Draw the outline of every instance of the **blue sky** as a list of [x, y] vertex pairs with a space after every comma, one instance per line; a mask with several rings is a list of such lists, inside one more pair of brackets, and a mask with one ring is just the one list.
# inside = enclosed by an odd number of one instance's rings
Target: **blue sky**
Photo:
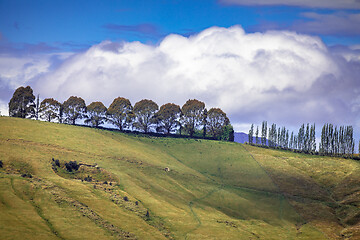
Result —
[[144, 98], [152, 99], [160, 105], [171, 102], [181, 105], [189, 98], [196, 98], [205, 102], [208, 107], [220, 107], [226, 112], [237, 131], [247, 131], [252, 123], [259, 124], [265, 120], [296, 129], [303, 123], [315, 123], [319, 126], [328, 122], [338, 125], [350, 124], [355, 127], [356, 135], [360, 136], [360, 37], [360, 2], [356, 0], [187, 0], [129, 1], [109, 0], [96, 1], [86, 0], [68, 1], [64, 0], [0, 0], [0, 114], [6, 114], [8, 101], [17, 87], [30, 85], [42, 99], [50, 97], [63, 101], [72, 95], [82, 96], [87, 103], [100, 100], [107, 106], [118, 96], [128, 97], [133, 104]]
[[[241, 5], [241, 1], [236, 1], [196, 0], [161, 0], [157, 1], [145, 0], [120, 1], [116, 0], [95, 1], [83, 0], [69, 1], [49, 0], [0, 0], [0, 31], [2, 39], [14, 43], [38, 44], [42, 42], [57, 48], [64, 49], [87, 47], [104, 40], [123, 41], [138, 41], [156, 44], [165, 36], [171, 33], [186, 35], [203, 30], [212, 26], [228, 27], [239, 24], [248, 32], [284, 29], [320, 36], [326, 44], [331, 45], [342, 44], [347, 45], [360, 43], [360, 32], [356, 27], [346, 26], [352, 24], [349, 15], [354, 14], [359, 14], [359, 8], [342, 9], [340, 4], [340, 8], [329, 8], [309, 7], [304, 0], [304, 6], [292, 6], [276, 5], [262, 6], [257, 5], [253, 6]], [[321, 21], [330, 16], [337, 16], [345, 22], [343, 28], [335, 26], [333, 22], [325, 23]], [[353, 22], [354, 26], [360, 21], [357, 17]], [[309, 13], [315, 15], [309, 18]], [[309, 24], [314, 27], [309, 28]]]

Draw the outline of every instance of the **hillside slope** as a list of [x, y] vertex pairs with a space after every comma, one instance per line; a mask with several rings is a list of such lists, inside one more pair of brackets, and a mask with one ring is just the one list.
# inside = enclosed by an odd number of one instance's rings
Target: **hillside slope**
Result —
[[[204, 140], [156, 138], [67, 125], [4, 117], [0, 117], [0, 158], [4, 164], [0, 171], [0, 239], [192, 239], [359, 239], [360, 163], [350, 160], [319, 157], [265, 149], [234, 143]], [[68, 171], [65, 165], [71, 161], [81, 163], [77, 170]]]

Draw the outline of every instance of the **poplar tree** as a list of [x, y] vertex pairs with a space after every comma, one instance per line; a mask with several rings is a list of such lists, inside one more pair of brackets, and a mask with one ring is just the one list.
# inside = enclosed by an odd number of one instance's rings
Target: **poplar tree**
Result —
[[253, 144], [253, 136], [254, 128], [254, 124], [252, 124], [250, 130], [249, 131], [248, 138], [249, 144]]
[[289, 130], [286, 130], [285, 142], [285, 146], [283, 147], [288, 148], [289, 148]]
[[278, 146], [281, 147], [281, 129], [279, 126], [278, 130], [277, 134], [278, 132], [277, 136], [278, 142]]
[[305, 128], [305, 124], [302, 124], [302, 125], [299, 130], [297, 137], [297, 140], [298, 150], [303, 151], [304, 149], [304, 144]]
[[259, 144], [259, 129], [257, 125], [255, 136], [256, 136], [256, 144]]
[[269, 129], [269, 137], [268, 142], [269, 140], [269, 146], [274, 148], [275, 146], [276, 148], [277, 140], [277, 130], [276, 125], [274, 122]]
[[294, 148], [294, 134], [292, 131], [289, 144], [289, 148], [292, 149]]
[[313, 124], [310, 129], [310, 150], [311, 152], [315, 152], [316, 150], [316, 139], [315, 124]]
[[261, 143], [262, 145], [266, 145], [267, 131], [267, 123], [268, 122], [264, 121], [262, 123], [262, 128]]

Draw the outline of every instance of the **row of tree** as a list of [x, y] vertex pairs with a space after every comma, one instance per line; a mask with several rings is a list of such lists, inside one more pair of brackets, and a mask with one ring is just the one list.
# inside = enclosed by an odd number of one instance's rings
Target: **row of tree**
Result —
[[30, 86], [17, 88], [9, 103], [9, 116], [14, 117], [42, 119], [50, 122], [57, 121], [60, 123], [76, 124], [77, 120], [83, 119], [86, 124], [97, 127], [107, 122], [111, 123], [120, 130], [139, 130], [145, 133], [154, 132], [169, 134], [174, 133], [187, 134], [191, 137], [200, 133], [203, 137], [208, 136], [218, 139], [233, 141], [233, 130], [229, 120], [225, 113], [219, 108], [211, 108], [208, 112], [204, 103], [195, 99], [189, 100], [181, 107], [172, 103], [163, 104], [160, 108], [153, 100], [144, 99], [138, 102], [133, 107], [129, 99], [121, 97], [115, 98], [107, 109], [102, 102], [93, 102], [87, 106], [81, 97], [71, 96], [63, 104], [52, 98], [46, 98], [40, 102], [38, 96], [35, 104], [35, 97]]
[[[321, 142], [319, 148], [320, 153], [323, 153], [329, 155], [350, 155], [354, 154], [354, 148], [355, 142], [353, 136], [353, 126], [340, 126], [339, 129], [336, 125], [335, 127], [331, 124], [325, 124], [322, 129]], [[360, 151], [360, 144], [359, 146], [359, 153]]]
[[[254, 140], [254, 124], [251, 125], [248, 136], [248, 143], [265, 146], [272, 148], [292, 149], [306, 153], [317, 153], [315, 124], [302, 124], [296, 135], [293, 131], [289, 136], [289, 131], [285, 127], [277, 128], [276, 124], [272, 124], [271, 127], [267, 128], [267, 122], [263, 120], [261, 128], [261, 135], [260, 137], [259, 126], [256, 127], [255, 136]], [[319, 153], [325, 155], [348, 156], [353, 155], [355, 142], [353, 136], [353, 126], [345, 126], [335, 127], [331, 124], [324, 124], [322, 129], [321, 140], [319, 144]], [[359, 153], [360, 151], [360, 141], [359, 143]]]

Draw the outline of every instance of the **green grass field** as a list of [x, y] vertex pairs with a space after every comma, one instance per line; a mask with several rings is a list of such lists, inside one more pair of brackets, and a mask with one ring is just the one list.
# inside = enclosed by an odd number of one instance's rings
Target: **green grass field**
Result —
[[[0, 239], [285, 239], [360, 239], [360, 163], [352, 160], [305, 155], [285, 151], [264, 149], [241, 144], [206, 140], [158, 138], [59, 124], [5, 117], [0, 117], [0, 159], [3, 163], [0, 173]], [[68, 172], [63, 165], [70, 161], [85, 164], [78, 171]], [[60, 166], [55, 167], [52, 158], [59, 160]], [[84, 181], [85, 176], [91, 177], [91, 181]]]

